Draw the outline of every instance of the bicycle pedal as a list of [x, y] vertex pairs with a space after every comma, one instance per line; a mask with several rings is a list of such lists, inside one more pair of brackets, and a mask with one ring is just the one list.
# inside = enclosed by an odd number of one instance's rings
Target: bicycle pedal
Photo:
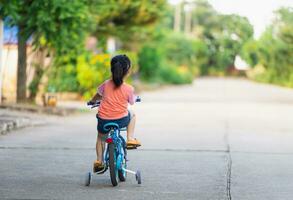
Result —
[[137, 146], [132, 145], [128, 145], [130, 146], [127, 146], [127, 150], [136, 149], [137, 149]]
[[102, 174], [106, 172], [108, 168], [109, 167], [106, 167], [102, 170], [97, 172], [93, 172], [97, 174]]

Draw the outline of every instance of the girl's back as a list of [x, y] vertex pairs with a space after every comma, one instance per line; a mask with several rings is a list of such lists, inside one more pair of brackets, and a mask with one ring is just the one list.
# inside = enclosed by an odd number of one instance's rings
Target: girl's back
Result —
[[103, 84], [99, 86], [98, 91], [101, 95], [102, 99], [98, 114], [100, 118], [105, 119], [118, 119], [124, 117], [128, 115], [128, 103], [133, 104], [134, 104], [135, 95], [134, 94], [134, 88], [131, 86], [125, 83], [122, 84], [118, 87], [117, 88], [112, 80], [108, 80], [103, 83]]

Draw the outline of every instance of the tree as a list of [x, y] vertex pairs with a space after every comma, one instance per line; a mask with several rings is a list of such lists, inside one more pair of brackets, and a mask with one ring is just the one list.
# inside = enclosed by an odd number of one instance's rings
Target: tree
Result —
[[250, 39], [244, 44], [241, 50], [241, 52], [240, 54], [243, 59], [251, 66], [249, 67], [253, 67], [257, 65], [259, 61], [258, 50], [259, 52], [258, 43], [256, 40], [252, 39]]
[[[7, 19], [10, 25], [16, 25], [18, 28], [18, 61], [17, 84], [17, 102], [26, 101], [26, 54], [26, 44], [29, 38], [32, 38], [32, 43], [35, 50], [43, 51], [46, 50], [51, 53], [58, 56], [74, 51], [78, 51], [84, 46], [83, 43], [89, 20], [89, 8], [86, 0], [75, 1], [73, 0], [67, 1], [69, 0], [40, 0], [36, 1], [32, 0], [3, 0], [0, 5], [1, 11], [0, 10], [1, 17]], [[42, 66], [36, 68], [35, 79], [33, 81], [34, 88], [38, 86], [40, 79], [43, 73]], [[31, 99], [37, 94], [34, 90], [32, 93]]]
[[100, 44], [106, 41], [106, 37], [112, 36], [116, 37], [122, 41], [122, 45], [125, 45], [125, 47], [129, 48], [129, 44], [128, 46], [127, 43], [139, 41], [143, 38], [148, 35], [147, 29], [156, 23], [164, 13], [166, 5], [166, 0], [158, 0], [154, 1], [142, 0], [118, 0], [92, 0], [88, 2], [91, 6], [91, 13], [93, 13], [96, 26], [93, 33], [99, 40]]
[[224, 15], [217, 13], [211, 5], [207, 1], [199, 0], [194, 2], [196, 5], [193, 11], [193, 31], [194, 37], [201, 39], [205, 42], [209, 50], [208, 60], [207, 63], [201, 66], [201, 74], [208, 74], [210, 69], [214, 69], [220, 71], [226, 71], [227, 68], [233, 65], [236, 55], [240, 53], [240, 50], [244, 44], [248, 39], [252, 37], [253, 33], [253, 29], [251, 25], [247, 19], [236, 14], [230, 15]]
[[[293, 29], [293, 8], [282, 8], [276, 11], [276, 16], [272, 25], [269, 26], [256, 43], [257, 47], [257, 55], [258, 63], [262, 65], [265, 69], [265, 72], [259, 77], [257, 77], [258, 80], [288, 86], [293, 87]], [[249, 49], [250, 55], [253, 51], [253, 49]]]
[[[216, 53], [218, 54], [224, 59], [222, 60], [218, 60], [218, 67], [221, 68], [225, 69], [227, 67], [234, 66], [235, 58], [235, 57], [241, 53], [241, 50], [243, 46], [248, 40], [252, 38], [253, 34], [253, 30], [252, 26], [247, 19], [247, 18], [234, 14], [230, 15], [220, 15], [220, 21], [222, 21], [222, 26], [221, 28], [222, 30], [218, 38], [219, 44], [219, 51]], [[221, 49], [225, 49], [222, 52]]]

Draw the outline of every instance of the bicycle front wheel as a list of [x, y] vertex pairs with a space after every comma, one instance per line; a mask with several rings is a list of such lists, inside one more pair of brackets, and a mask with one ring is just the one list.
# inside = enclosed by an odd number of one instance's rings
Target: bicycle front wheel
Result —
[[118, 172], [116, 171], [118, 171], [116, 167], [116, 154], [114, 146], [114, 144], [110, 144], [108, 145], [109, 151], [109, 164], [110, 172], [111, 182], [113, 186], [117, 186], [118, 184], [117, 178]]

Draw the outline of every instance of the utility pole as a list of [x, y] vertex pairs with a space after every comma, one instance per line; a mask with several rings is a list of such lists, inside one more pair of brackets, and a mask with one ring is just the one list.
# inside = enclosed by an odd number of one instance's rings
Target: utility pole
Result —
[[191, 1], [186, 1], [184, 5], [185, 20], [184, 27], [184, 33], [188, 36], [190, 36], [192, 29], [192, 12], [194, 8], [194, 3]]
[[192, 24], [192, 12], [188, 9], [186, 9], [185, 12], [185, 20], [184, 31], [186, 35], [190, 35], [192, 26], [191, 22]]
[[2, 102], [2, 89], [3, 75], [2, 71], [3, 67], [2, 65], [3, 61], [3, 39], [4, 41], [3, 37], [4, 39], [3, 24], [4, 24], [2, 19], [0, 17], [0, 105]]
[[175, 6], [174, 21], [174, 31], [176, 32], [180, 32], [181, 20], [181, 4], [179, 1]]

